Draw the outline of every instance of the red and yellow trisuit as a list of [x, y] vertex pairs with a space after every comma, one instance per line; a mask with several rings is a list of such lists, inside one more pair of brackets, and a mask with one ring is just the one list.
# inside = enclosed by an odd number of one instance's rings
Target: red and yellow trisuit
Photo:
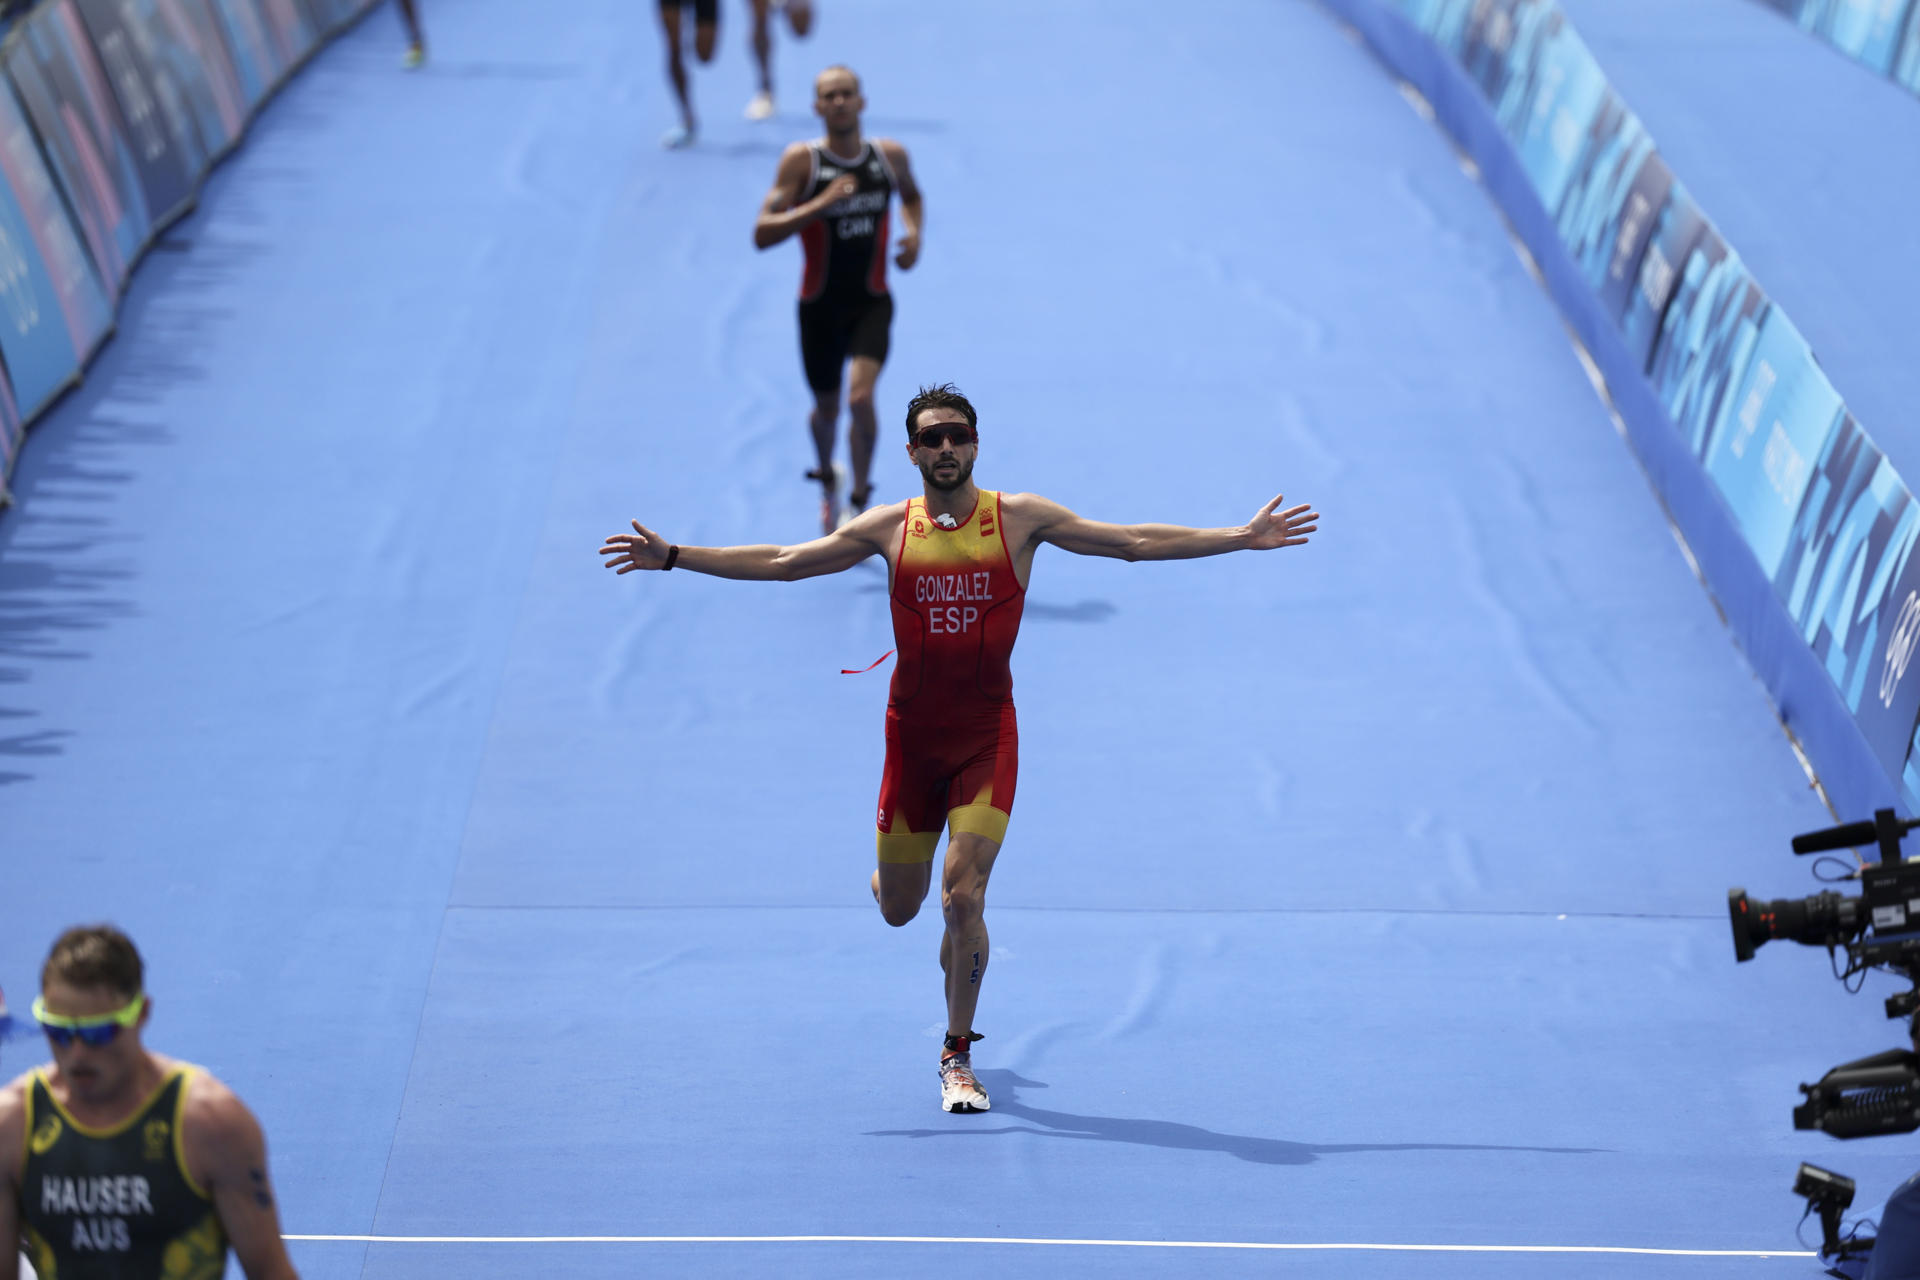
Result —
[[877, 814], [877, 854], [883, 863], [930, 862], [943, 827], [1004, 842], [1017, 779], [1018, 739], [1009, 662], [1026, 597], [1002, 528], [1000, 492], [981, 490], [973, 511], [951, 529], [930, 517], [923, 498], [910, 499], [905, 513], [891, 596], [897, 656], [886, 716], [886, 756]]

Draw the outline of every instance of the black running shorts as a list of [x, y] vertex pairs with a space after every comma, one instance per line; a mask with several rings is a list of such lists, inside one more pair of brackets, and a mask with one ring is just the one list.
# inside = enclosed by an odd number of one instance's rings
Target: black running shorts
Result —
[[716, 25], [718, 20], [718, 0], [659, 0], [662, 10], [679, 10], [689, 6], [693, 8], [697, 25]]
[[852, 357], [869, 357], [883, 364], [888, 353], [893, 306], [890, 294], [839, 299], [830, 295], [799, 303], [799, 326], [801, 351], [807, 384], [816, 392], [837, 391], [841, 385], [843, 364]]

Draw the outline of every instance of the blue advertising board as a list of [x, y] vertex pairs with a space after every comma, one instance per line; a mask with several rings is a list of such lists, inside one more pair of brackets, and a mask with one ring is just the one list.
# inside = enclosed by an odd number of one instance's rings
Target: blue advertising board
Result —
[[1702, 460], [1768, 579], [1776, 578], [1817, 462], [1843, 417], [1843, 402], [1817, 364], [1805, 340], [1779, 307], [1767, 307], [1737, 381], [1730, 382], [1731, 392], [1723, 397], [1723, 410], [1712, 422]]
[[195, 99], [195, 110], [202, 138], [212, 156], [216, 158], [234, 144], [243, 133], [251, 106], [221, 32], [221, 23], [209, 0], [153, 0], [170, 33], [167, 56], [171, 59], [190, 59], [199, 70], [206, 94]]
[[0, 495], [5, 495], [5, 479], [10, 474], [24, 435], [24, 427], [10, 383], [3, 366], [3, 353], [0, 353]]
[[1694, 458], [1706, 458], [1709, 433], [1718, 417], [1729, 384], [1742, 374], [1757, 337], [1766, 299], [1739, 257], [1708, 223], [1680, 265], [1677, 282], [1648, 367], [1648, 379]]
[[1480, 0], [1401, 0], [1402, 9], [1412, 22], [1444, 49], [1457, 55], [1466, 48], [1477, 18], [1485, 8]]
[[256, 7], [274, 47], [280, 75], [284, 75], [302, 60], [314, 47], [319, 37], [311, 19], [297, 0], [250, 0]]
[[1888, 774], [1900, 774], [1920, 712], [1920, 672], [1907, 679], [1915, 639], [1920, 633], [1920, 565], [1911, 557], [1920, 528], [1920, 509], [1893, 468], [1850, 414], [1842, 417], [1818, 462], [1776, 578], [1776, 587], [1810, 649], [1820, 659]]
[[6, 46], [6, 74], [47, 154], [56, 180], [71, 202], [105, 287], [116, 297], [152, 225], [137, 166], [119, 125], [117, 108], [99, 78], [90, 48], [85, 55], [96, 74], [91, 79], [75, 60], [66, 34], [58, 27], [57, 10], [68, 7], [64, 4], [45, 6], [17, 28]]
[[1610, 89], [1590, 128], [1583, 161], [1560, 204], [1556, 220], [1561, 239], [1609, 319], [1619, 325], [1655, 227], [1656, 215], [1664, 208], [1673, 184], [1672, 175], [1640, 121]]
[[[174, 101], [171, 121], [150, 77], [140, 71], [138, 45], [120, 21], [124, 15], [117, 5], [89, 0], [108, 19], [113, 31], [91, 32], [81, 13], [81, 0], [57, 0], [36, 10], [32, 22], [46, 38], [58, 44], [78, 74], [104, 130], [117, 129], [131, 155], [149, 215], [148, 233], [190, 204], [201, 166], [192, 159], [200, 150], [197, 136], [181, 102]], [[112, 61], [103, 61], [99, 38], [104, 33]]]
[[154, 0], [72, 0], [72, 8], [92, 45], [141, 164], [143, 184], [156, 225], [164, 223], [191, 200], [199, 178], [210, 164], [210, 149], [202, 136], [196, 116], [210, 93], [198, 62], [177, 46]]
[[1509, 73], [1509, 55], [1516, 37], [1516, 10], [1537, 11], [1545, 0], [1481, 0], [1476, 4], [1465, 32], [1465, 44], [1459, 55], [1460, 65], [1479, 88], [1488, 102], [1497, 103], [1504, 92]]
[[1708, 232], [1707, 220], [1681, 182], [1672, 182], [1665, 202], [1661, 205], [1643, 251], [1636, 278], [1621, 314], [1621, 330], [1628, 354], [1643, 371], [1648, 368], [1678, 283], [1680, 265], [1688, 260], [1696, 241]]
[[1911, 0], [1829, 0], [1819, 31], [1839, 49], [1882, 74], [1888, 73], [1892, 68], [1911, 7]]
[[0, 94], [0, 215], [1, 250], [0, 346], [10, 373], [11, 388], [22, 416], [30, 419], [71, 380], [112, 323], [109, 299], [75, 230], [27, 120], [11, 96]]
[[1920, 92], [1920, 3], [1916, 3], [1910, 11], [1908, 21], [1895, 58], [1892, 73], [1896, 80], [1911, 91]]
[[286, 69], [281, 63], [263, 17], [252, 0], [188, 0], [206, 6], [217, 22], [250, 111], [258, 107], [272, 91]]
[[1580, 164], [1586, 159], [1589, 134], [1609, 95], [1605, 75], [1578, 34], [1555, 4], [1540, 3], [1515, 10], [1515, 38], [1510, 48], [1505, 92], [1495, 106], [1496, 114], [1545, 210], [1557, 212]]

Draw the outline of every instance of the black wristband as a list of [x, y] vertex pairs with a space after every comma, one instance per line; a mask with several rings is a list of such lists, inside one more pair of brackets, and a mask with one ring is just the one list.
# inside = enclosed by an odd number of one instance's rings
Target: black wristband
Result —
[[665, 561], [662, 567], [662, 571], [669, 571], [673, 569], [681, 548], [676, 545], [670, 545]]

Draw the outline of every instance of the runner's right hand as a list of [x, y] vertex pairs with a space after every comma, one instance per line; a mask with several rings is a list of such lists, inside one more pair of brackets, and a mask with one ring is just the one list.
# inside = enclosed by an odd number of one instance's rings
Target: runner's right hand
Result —
[[844, 174], [834, 180], [824, 189], [819, 198], [823, 209], [850, 197], [857, 193], [859, 186], [858, 180], [851, 175]]
[[609, 536], [598, 552], [604, 557], [603, 565], [621, 575], [637, 570], [659, 570], [664, 567], [669, 545], [664, 539], [644, 526], [637, 519], [631, 521], [635, 535], [619, 534]]

